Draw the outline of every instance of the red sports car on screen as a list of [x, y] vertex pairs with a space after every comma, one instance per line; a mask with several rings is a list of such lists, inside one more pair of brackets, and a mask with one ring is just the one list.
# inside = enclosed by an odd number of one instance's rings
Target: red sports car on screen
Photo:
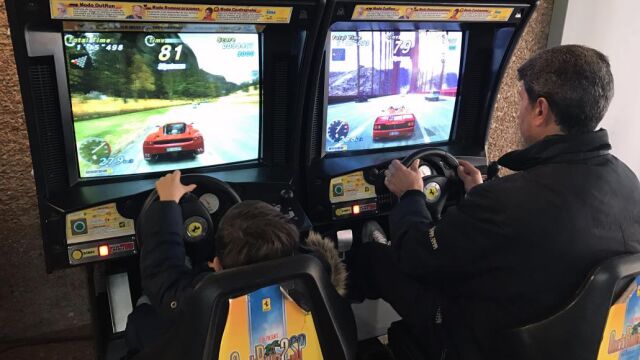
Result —
[[143, 152], [145, 160], [155, 160], [161, 155], [175, 153], [191, 153], [195, 155], [204, 153], [204, 143], [202, 134], [190, 124], [180, 122], [178, 123], [169, 123], [158, 128], [158, 130], [148, 135], [143, 143]]
[[414, 114], [409, 112], [404, 106], [396, 107], [391, 106], [386, 110], [383, 111], [383, 115], [378, 116], [374, 122], [373, 131], [373, 140], [388, 139], [402, 137], [411, 137], [414, 132], [416, 120]]

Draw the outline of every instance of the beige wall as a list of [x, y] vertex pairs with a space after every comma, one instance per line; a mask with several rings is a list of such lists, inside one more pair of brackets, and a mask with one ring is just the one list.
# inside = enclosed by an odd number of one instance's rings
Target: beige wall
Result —
[[[0, 214], [2, 220], [0, 228], [0, 338], [27, 336], [72, 327], [89, 322], [85, 272], [81, 268], [49, 275], [45, 273], [34, 183], [31, 174], [31, 163], [19, 89], [5, 11], [4, 2], [0, 2], [0, 130]], [[503, 81], [495, 110], [488, 148], [489, 158], [493, 160], [505, 152], [518, 147], [519, 141], [515, 119], [517, 112], [517, 83], [515, 79], [515, 68], [534, 52], [545, 47], [553, 0], [542, 0], [540, 5], [515, 52], [513, 60]]]

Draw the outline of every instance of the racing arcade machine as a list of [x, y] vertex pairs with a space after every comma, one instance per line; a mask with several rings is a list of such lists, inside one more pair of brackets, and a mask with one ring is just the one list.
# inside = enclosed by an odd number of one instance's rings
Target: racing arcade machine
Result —
[[[306, 108], [307, 132], [305, 175], [307, 191], [306, 208], [316, 229], [337, 239], [340, 249], [345, 250], [358, 244], [364, 222], [375, 218], [386, 229], [386, 217], [397, 200], [384, 185], [384, 171], [394, 159], [421, 158], [420, 170], [425, 177], [434, 174], [451, 177], [455, 172], [456, 160], [445, 155], [427, 156], [414, 152], [427, 149], [438, 149], [471, 162], [486, 173], [487, 163], [485, 149], [491, 115], [499, 84], [514, 46], [535, 6], [535, 1], [495, 1], [491, 3], [421, 1], [417, 2], [336, 0], [328, 2], [322, 32], [325, 41], [318, 40], [314, 67], [318, 75], [310, 90]], [[370, 308], [359, 322], [359, 337], [381, 335], [393, 317], [382, 313], [380, 317], [386, 324], [374, 324], [363, 331], [363, 324], [377, 321]], [[424, 182], [427, 201], [440, 201], [444, 184]]]
[[[280, 207], [304, 233], [311, 224], [294, 197], [291, 184], [298, 169], [299, 145], [294, 134], [300, 133], [305, 84], [324, 1], [220, 1], [215, 4], [180, 3], [176, 1], [142, 2], [49, 0], [6, 0], [29, 136], [40, 215], [47, 272], [85, 265], [90, 283], [90, 296], [100, 359], [117, 345], [132, 307], [140, 295], [136, 218], [157, 177], [177, 168], [186, 173], [212, 176], [227, 182], [242, 199], [260, 199]], [[194, 192], [211, 216], [212, 222], [185, 221], [186, 233], [196, 241], [207, 226], [212, 234], [223, 212], [238, 198], [204, 185]]]

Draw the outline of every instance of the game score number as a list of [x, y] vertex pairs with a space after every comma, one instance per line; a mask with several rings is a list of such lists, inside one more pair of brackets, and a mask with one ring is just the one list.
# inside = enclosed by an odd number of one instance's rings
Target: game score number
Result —
[[179, 45], [174, 49], [172, 45], [163, 45], [160, 50], [158, 57], [159, 60], [164, 62], [170, 59], [175, 49], [175, 61], [179, 61], [180, 59], [183, 48], [183, 45]]

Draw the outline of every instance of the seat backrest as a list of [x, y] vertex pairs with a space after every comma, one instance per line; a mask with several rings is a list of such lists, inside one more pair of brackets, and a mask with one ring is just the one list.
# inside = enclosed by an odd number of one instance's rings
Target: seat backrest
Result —
[[[184, 314], [170, 335], [164, 338], [163, 342], [139, 358], [195, 360], [208, 359], [219, 359], [220, 346], [227, 323], [231, 299], [240, 299], [247, 295], [263, 289], [272, 289], [282, 284], [294, 284], [296, 290], [304, 295], [304, 304], [300, 304], [311, 313], [323, 359], [350, 360], [356, 357], [357, 338], [354, 318], [349, 303], [338, 295], [330, 281], [329, 276], [319, 260], [309, 255], [296, 255], [290, 257], [227, 270], [206, 276], [196, 287], [186, 307]], [[248, 331], [237, 336], [251, 336]], [[228, 321], [238, 321], [230, 317]], [[293, 340], [305, 340], [300, 337]]]
[[626, 286], [626, 280], [630, 280], [640, 273], [640, 254], [617, 256], [604, 262], [591, 273], [574, 298], [566, 307], [552, 316], [541, 321], [518, 328], [512, 329], [497, 335], [494, 345], [494, 350], [497, 354], [496, 358], [525, 360], [532, 359], [543, 359], [547, 360], [560, 359], [567, 360], [596, 359], [611, 305], [620, 292], [621, 287]]

